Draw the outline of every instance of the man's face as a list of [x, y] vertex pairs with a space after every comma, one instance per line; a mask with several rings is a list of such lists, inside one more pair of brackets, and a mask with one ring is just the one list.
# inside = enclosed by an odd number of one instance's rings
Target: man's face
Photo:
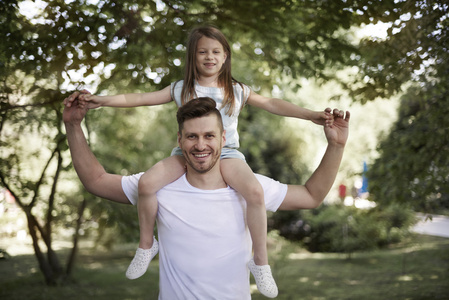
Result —
[[220, 129], [216, 115], [209, 115], [204, 117], [192, 119], [185, 121], [183, 127], [181, 137], [178, 132], [178, 142], [187, 163], [192, 169], [199, 173], [206, 173], [214, 167], [220, 157], [222, 147], [225, 141], [225, 134]]

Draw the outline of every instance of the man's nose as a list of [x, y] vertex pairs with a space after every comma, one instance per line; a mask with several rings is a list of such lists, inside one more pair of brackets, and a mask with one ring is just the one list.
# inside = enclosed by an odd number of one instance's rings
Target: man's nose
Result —
[[206, 146], [205, 139], [200, 137], [200, 138], [197, 139], [197, 142], [195, 146], [196, 146], [197, 150], [201, 150], [200, 151], [205, 149], [205, 144]]

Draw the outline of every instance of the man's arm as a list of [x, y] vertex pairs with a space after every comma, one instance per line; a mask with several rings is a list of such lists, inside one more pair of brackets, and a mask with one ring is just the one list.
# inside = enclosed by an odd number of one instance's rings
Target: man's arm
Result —
[[279, 208], [281, 210], [289, 210], [306, 209], [318, 207], [322, 202], [330, 190], [335, 180], [343, 155], [344, 149], [348, 136], [350, 113], [346, 111], [346, 117], [343, 111], [334, 110], [334, 122], [332, 126], [324, 128], [325, 134], [328, 141], [328, 146], [320, 164], [304, 186], [294, 185], [289, 184], [287, 194]]
[[[88, 110], [86, 103], [76, 100], [72, 102], [70, 107], [64, 106], [63, 118], [66, 130], [67, 137], [74, 167], [80, 179], [86, 190], [95, 195], [106, 199], [121, 203], [130, 204], [122, 189], [121, 182], [122, 176], [107, 173], [92, 152], [88, 145], [81, 127], [81, 122]], [[76, 93], [71, 96], [77, 97], [79, 93]]]

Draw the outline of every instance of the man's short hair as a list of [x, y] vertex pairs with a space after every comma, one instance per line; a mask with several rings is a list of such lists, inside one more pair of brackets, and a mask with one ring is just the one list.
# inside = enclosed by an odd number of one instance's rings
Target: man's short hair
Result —
[[207, 116], [214, 113], [217, 117], [221, 132], [223, 132], [224, 129], [221, 115], [219, 111], [216, 107], [216, 102], [212, 99], [208, 97], [199, 97], [189, 101], [178, 109], [177, 114], [178, 130], [181, 135], [183, 127], [184, 126], [184, 122], [191, 119], [203, 117]]

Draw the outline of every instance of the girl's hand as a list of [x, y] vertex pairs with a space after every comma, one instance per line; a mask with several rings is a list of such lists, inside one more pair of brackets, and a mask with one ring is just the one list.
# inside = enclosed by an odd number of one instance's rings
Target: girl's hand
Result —
[[332, 113], [332, 112], [331, 108], [327, 108], [323, 111], [317, 111], [312, 113], [312, 116], [310, 120], [314, 123], [318, 125], [321, 125], [325, 127], [331, 127], [333, 124], [334, 120], [334, 116]]
[[92, 95], [91, 93], [87, 92], [88, 93], [83, 93], [79, 96], [79, 98], [80, 100], [85, 102], [87, 106], [88, 109], [94, 109], [102, 106], [103, 103], [102, 98], [101, 96]]

